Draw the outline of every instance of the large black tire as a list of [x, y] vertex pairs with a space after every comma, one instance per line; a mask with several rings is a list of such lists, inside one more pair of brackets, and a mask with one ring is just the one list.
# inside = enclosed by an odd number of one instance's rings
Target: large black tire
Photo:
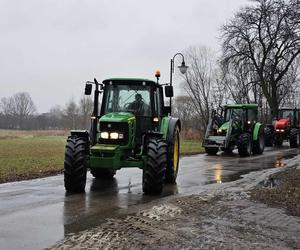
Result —
[[105, 180], [109, 180], [113, 179], [114, 175], [116, 174], [116, 170], [107, 169], [103, 168], [99, 168], [95, 169], [96, 168], [92, 169], [90, 170], [92, 171], [90, 171], [93, 176], [93, 177]]
[[176, 183], [176, 180], [178, 172], [179, 166], [180, 146], [180, 131], [178, 126], [176, 126], [173, 132], [172, 138], [170, 143], [168, 143], [167, 164], [165, 180], [166, 183]]
[[205, 147], [205, 152], [209, 155], [216, 155], [219, 149], [220, 148], [214, 147]]
[[253, 154], [262, 154], [264, 150], [265, 146], [265, 139], [264, 130], [261, 125], [261, 127], [259, 129], [257, 141], [256, 139], [253, 143]]
[[283, 137], [281, 135], [277, 134], [275, 134], [274, 137], [274, 145], [278, 147], [282, 146], [283, 142]]
[[147, 156], [145, 161], [145, 165], [143, 171], [143, 192], [149, 195], [156, 194], [160, 194], [162, 191], [165, 179], [166, 170], [167, 164], [167, 145], [164, 140], [160, 139], [153, 138], [149, 140], [147, 146]]
[[232, 154], [233, 149], [234, 151], [235, 145], [233, 143], [229, 143], [229, 144], [227, 148], [223, 147], [220, 149], [223, 151], [227, 154]]
[[243, 133], [239, 136], [238, 143], [238, 151], [240, 156], [250, 156], [252, 151], [252, 139], [250, 134], [248, 133]]
[[299, 131], [300, 133], [299, 129], [292, 128], [290, 131], [289, 141], [290, 143], [290, 147], [293, 148], [297, 148], [299, 146], [300, 142], [300, 135]]
[[270, 147], [274, 146], [273, 145], [273, 132], [271, 128], [267, 127], [264, 128], [265, 140], [265, 146]]
[[67, 141], [65, 153], [64, 168], [64, 183], [66, 191], [74, 193], [80, 192], [84, 192], [86, 183], [87, 168], [83, 165], [86, 157], [87, 149], [87, 141], [83, 138], [75, 136], [70, 136]]

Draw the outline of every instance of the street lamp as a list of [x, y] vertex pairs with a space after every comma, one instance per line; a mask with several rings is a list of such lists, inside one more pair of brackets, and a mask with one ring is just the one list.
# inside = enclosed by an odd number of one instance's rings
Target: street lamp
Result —
[[[170, 85], [172, 88], [172, 76], [174, 72], [174, 60], [177, 55], [180, 55], [182, 58], [182, 62], [180, 66], [178, 66], [179, 69], [182, 74], [185, 74], [187, 70], [188, 66], [185, 65], [185, 62], [184, 57], [182, 53], [176, 53], [171, 60], [170, 67]], [[172, 102], [172, 98], [170, 95], [170, 116], [171, 114], [171, 108]]]

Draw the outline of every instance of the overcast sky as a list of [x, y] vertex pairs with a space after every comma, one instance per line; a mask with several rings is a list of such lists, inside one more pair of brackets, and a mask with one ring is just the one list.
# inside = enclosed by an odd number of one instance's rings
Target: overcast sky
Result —
[[63, 105], [73, 97], [77, 102], [83, 93], [85, 81], [96, 77], [99, 81], [109, 77], [140, 77], [153, 79], [154, 73], [158, 67], [161, 71], [161, 82], [169, 82], [169, 67], [170, 59], [176, 52], [180, 52], [190, 46], [206, 45], [217, 51], [220, 50], [219, 39], [219, 29], [240, 7], [247, 4], [247, 0], [168, 0], [162, 1], [154, 0], [148, 1], [140, 0], [20, 0], [0, 0], [0, 98], [10, 96], [17, 92], [24, 91], [29, 92], [40, 113], [47, 111], [56, 104]]

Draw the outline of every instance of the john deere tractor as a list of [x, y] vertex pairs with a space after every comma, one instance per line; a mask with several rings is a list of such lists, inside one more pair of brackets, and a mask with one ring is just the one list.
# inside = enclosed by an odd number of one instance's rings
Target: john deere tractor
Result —
[[295, 148], [300, 146], [300, 110], [296, 108], [289, 108], [287, 107], [279, 109], [279, 114], [278, 118], [274, 120], [272, 124], [267, 125], [265, 129], [266, 146], [281, 146], [284, 140], [288, 140], [291, 148]]
[[252, 154], [262, 154], [264, 150], [264, 130], [262, 124], [257, 121], [258, 108], [258, 104], [232, 104], [230, 105], [225, 105], [222, 109], [221, 113], [217, 113], [216, 109], [211, 111], [206, 133], [203, 142], [203, 146], [208, 155], [215, 155], [220, 149], [230, 154], [236, 145], [240, 156], [249, 156]]
[[[94, 108], [90, 131], [72, 131], [67, 141], [64, 165], [64, 177], [65, 189], [69, 192], [81, 192], [85, 191], [87, 172], [88, 168], [95, 178], [112, 179], [118, 169], [125, 168], [139, 168], [143, 171], [142, 184], [144, 194], [158, 194], [162, 192], [164, 183], [175, 183], [178, 171], [181, 123], [179, 119], [170, 116], [171, 106], [164, 106], [163, 87], [158, 82], [159, 75], [156, 75], [157, 81], [143, 79], [115, 78], [104, 80], [101, 84], [96, 81], [86, 83], [85, 94], [91, 95], [94, 84]], [[173, 97], [173, 87], [168, 85], [164, 87], [166, 97]], [[98, 106], [100, 93], [103, 93], [100, 110]]]

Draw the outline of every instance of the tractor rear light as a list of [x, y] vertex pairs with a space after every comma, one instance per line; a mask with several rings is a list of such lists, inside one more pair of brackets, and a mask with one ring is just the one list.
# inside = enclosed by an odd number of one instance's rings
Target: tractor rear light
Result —
[[107, 132], [101, 132], [100, 135], [101, 138], [104, 139], [108, 139], [109, 137], [109, 133]]
[[110, 139], [118, 139], [119, 138], [119, 134], [117, 132], [113, 132], [111, 133], [110, 134]]

